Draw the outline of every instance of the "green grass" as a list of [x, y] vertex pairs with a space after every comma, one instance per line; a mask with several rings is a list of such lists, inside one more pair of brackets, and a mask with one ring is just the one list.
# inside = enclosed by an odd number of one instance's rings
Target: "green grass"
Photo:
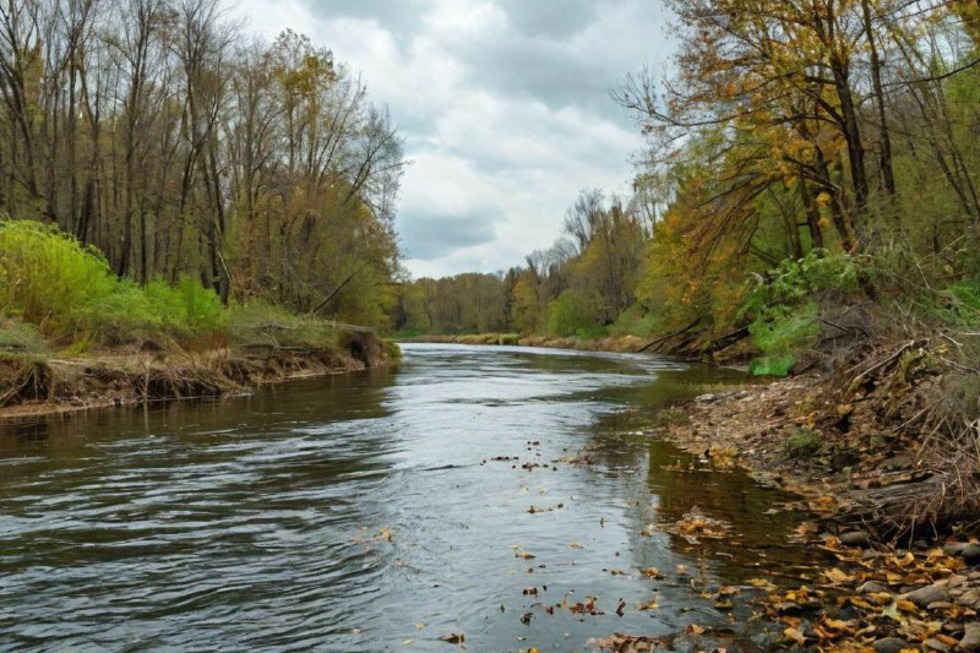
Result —
[[328, 349], [337, 348], [339, 341], [338, 333], [328, 321], [294, 314], [283, 308], [263, 303], [254, 303], [246, 305], [234, 306], [228, 309], [228, 322], [230, 345], [251, 346], [263, 345], [285, 348], [316, 349]]
[[81, 351], [94, 344], [113, 346], [150, 341], [175, 341], [187, 348], [221, 345], [227, 334], [227, 314], [216, 295], [193, 280], [184, 279], [175, 287], [155, 281], [142, 288], [130, 281], [117, 279], [101, 253], [53, 227], [30, 221], [1, 220], [0, 229], [0, 315], [32, 325], [41, 336], [61, 347]]

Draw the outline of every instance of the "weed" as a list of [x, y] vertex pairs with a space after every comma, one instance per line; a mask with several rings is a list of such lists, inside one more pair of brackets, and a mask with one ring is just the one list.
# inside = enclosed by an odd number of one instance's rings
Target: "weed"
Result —
[[787, 442], [787, 453], [792, 458], [804, 458], [811, 457], [819, 453], [823, 446], [823, 441], [820, 434], [809, 429], [799, 429], [796, 433], [789, 438]]

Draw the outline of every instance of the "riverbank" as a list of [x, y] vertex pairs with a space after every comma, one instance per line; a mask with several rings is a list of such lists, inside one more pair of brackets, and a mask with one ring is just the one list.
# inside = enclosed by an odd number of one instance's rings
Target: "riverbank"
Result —
[[738, 465], [763, 484], [791, 491], [803, 497], [796, 508], [816, 516], [796, 533], [799, 546], [814, 548], [814, 558], [830, 557], [825, 569], [790, 592], [774, 592], [760, 603], [761, 610], [784, 625], [786, 640], [802, 647], [819, 647], [824, 650], [925, 651], [980, 651], [980, 548], [977, 537], [980, 533], [980, 442], [975, 421], [960, 429], [953, 421], [963, 388], [972, 388], [977, 378], [942, 362], [926, 342], [909, 342], [865, 358], [859, 365], [708, 395], [660, 412], [648, 433], [686, 449], [719, 471]]
[[499, 346], [519, 346], [586, 351], [601, 351], [623, 353], [633, 353], [642, 351], [649, 341], [633, 335], [611, 336], [595, 339], [582, 339], [575, 337], [521, 336], [517, 334], [503, 334], [492, 333], [488, 334], [427, 335], [403, 339], [400, 342]]
[[186, 399], [215, 398], [246, 393], [259, 386], [296, 378], [348, 373], [386, 365], [398, 356], [397, 351], [369, 332], [340, 333], [335, 342], [319, 346], [287, 346], [267, 344], [245, 344], [194, 352], [179, 349], [163, 350], [154, 348], [138, 351], [107, 350], [78, 357], [49, 357], [38, 355], [8, 355], [0, 359], [0, 424], [47, 415], [67, 413], [100, 408]]

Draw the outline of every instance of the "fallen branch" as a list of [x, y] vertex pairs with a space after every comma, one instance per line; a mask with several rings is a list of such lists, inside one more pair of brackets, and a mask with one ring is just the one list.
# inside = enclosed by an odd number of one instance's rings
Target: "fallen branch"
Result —
[[684, 334], [698, 325], [702, 320], [704, 316], [700, 316], [684, 328], [657, 339], [638, 350], [634, 353], [643, 353], [652, 348], [653, 347], [657, 347], [671, 339]]

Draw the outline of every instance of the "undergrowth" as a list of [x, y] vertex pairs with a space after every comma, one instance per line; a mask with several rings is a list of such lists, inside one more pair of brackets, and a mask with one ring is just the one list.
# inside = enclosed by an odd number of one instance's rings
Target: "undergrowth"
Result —
[[192, 279], [183, 279], [175, 288], [158, 281], [144, 287], [116, 278], [103, 255], [94, 248], [84, 246], [72, 237], [52, 227], [31, 221], [2, 220], [0, 228], [0, 314], [34, 326], [38, 333], [61, 347], [84, 350], [93, 345], [115, 346], [134, 343], [175, 341], [187, 348], [219, 346], [227, 335], [227, 314], [216, 295]]

